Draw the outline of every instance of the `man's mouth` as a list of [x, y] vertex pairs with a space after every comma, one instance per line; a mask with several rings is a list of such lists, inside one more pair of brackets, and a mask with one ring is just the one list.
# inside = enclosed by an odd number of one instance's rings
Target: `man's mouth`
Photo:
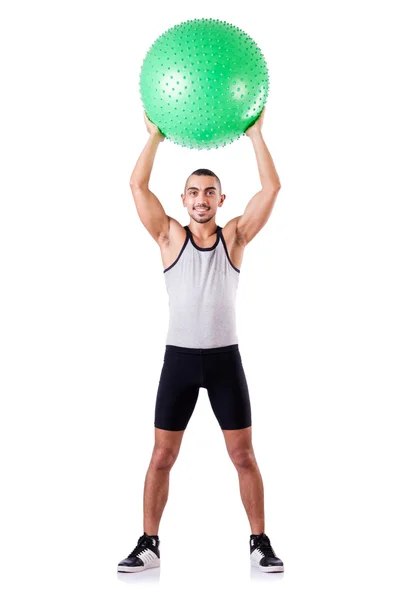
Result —
[[209, 210], [208, 208], [195, 208], [196, 212], [204, 213], [205, 212]]

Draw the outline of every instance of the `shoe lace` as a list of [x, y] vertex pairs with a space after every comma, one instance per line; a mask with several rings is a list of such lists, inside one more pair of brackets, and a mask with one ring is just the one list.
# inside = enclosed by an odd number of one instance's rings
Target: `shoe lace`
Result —
[[152, 544], [151, 538], [145, 535], [142, 535], [138, 540], [137, 544], [133, 551], [129, 554], [128, 558], [135, 556], [139, 556], [140, 553], [144, 551], [147, 547], [152, 547], [153, 542]]
[[262, 534], [260, 538], [259, 537], [259, 542], [257, 546], [257, 550], [259, 550], [262, 554], [268, 558], [277, 558], [275, 553], [270, 543], [270, 541], [268, 537], [266, 537]]

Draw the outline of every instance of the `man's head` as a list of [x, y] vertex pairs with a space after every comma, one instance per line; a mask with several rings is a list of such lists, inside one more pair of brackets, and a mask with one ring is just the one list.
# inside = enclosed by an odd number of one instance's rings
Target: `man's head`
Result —
[[[213, 172], [208, 169], [198, 169], [191, 174], [186, 181], [184, 193], [181, 196], [184, 207], [186, 207], [191, 218], [200, 223], [204, 223], [209, 221], [215, 217], [218, 207], [222, 206], [227, 195], [222, 194], [220, 179]], [[200, 213], [199, 208], [204, 209]]]

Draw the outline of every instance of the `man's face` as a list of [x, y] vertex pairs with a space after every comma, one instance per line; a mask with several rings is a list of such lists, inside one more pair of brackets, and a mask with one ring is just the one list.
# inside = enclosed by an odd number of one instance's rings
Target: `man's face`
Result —
[[189, 216], [197, 222], [202, 223], [208, 222], [215, 216], [218, 207], [222, 206], [226, 196], [220, 193], [219, 185], [215, 177], [211, 176], [197, 175], [192, 175], [188, 180], [186, 184], [185, 193], [181, 195], [183, 204], [187, 208]]

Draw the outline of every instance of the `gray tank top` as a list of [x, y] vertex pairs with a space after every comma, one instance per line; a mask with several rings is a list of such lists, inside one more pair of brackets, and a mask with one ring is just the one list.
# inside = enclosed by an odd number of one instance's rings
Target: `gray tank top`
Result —
[[195, 244], [191, 231], [186, 224], [186, 239], [179, 254], [174, 263], [164, 270], [165, 283], [169, 297], [169, 323], [166, 344], [191, 348], [212, 348], [238, 344], [235, 309], [240, 270], [232, 264], [222, 232], [222, 227], [217, 226], [217, 237], [213, 247], [201, 248]]

